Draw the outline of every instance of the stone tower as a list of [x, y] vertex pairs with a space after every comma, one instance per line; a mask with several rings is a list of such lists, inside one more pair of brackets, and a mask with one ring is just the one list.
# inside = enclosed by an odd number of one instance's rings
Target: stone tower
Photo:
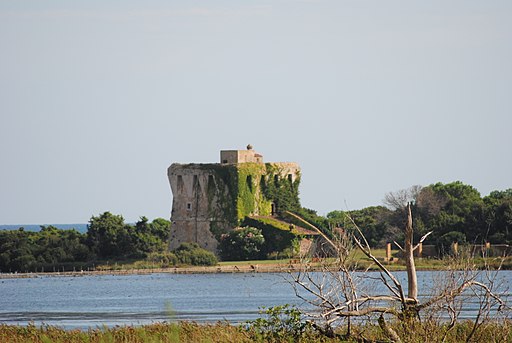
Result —
[[274, 163], [263, 163], [263, 156], [253, 150], [249, 144], [246, 150], [226, 150], [220, 152], [220, 163], [200, 164], [172, 164], [168, 169], [168, 176], [173, 196], [173, 200], [171, 216], [171, 237], [170, 248], [174, 249], [184, 242], [194, 242], [206, 249], [216, 253], [218, 243], [222, 234], [226, 233], [239, 225], [246, 217], [255, 216], [270, 216], [282, 210], [292, 210], [299, 207], [298, 189], [300, 181], [300, 169], [297, 163], [278, 162]]

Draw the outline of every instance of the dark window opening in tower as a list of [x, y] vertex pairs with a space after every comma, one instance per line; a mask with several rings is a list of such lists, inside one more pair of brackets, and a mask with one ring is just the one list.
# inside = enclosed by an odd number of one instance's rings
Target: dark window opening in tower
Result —
[[178, 192], [182, 192], [184, 187], [184, 184], [182, 175], [178, 175], [177, 178], [177, 186]]
[[260, 179], [260, 188], [264, 191], [266, 187], [266, 182], [265, 177], [263, 174]]
[[250, 192], [254, 192], [253, 191], [252, 176], [250, 175], [248, 175], [246, 179], [246, 182], [248, 187], [250, 191]]
[[208, 178], [208, 182], [207, 186], [208, 194], [213, 194], [212, 192], [214, 191], [216, 187], [213, 175], [209, 175]]

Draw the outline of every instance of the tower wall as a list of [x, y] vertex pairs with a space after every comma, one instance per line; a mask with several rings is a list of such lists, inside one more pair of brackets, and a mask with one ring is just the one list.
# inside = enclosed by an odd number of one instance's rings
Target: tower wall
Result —
[[298, 201], [298, 183], [300, 179], [300, 167], [295, 163], [238, 163], [234, 164], [172, 164], [168, 169], [168, 176], [173, 196], [173, 200], [171, 216], [171, 235], [170, 248], [174, 249], [184, 242], [196, 242], [202, 247], [213, 252], [217, 252], [218, 243], [222, 235], [237, 227], [246, 216], [272, 215], [279, 200], [272, 199], [265, 190], [274, 186], [277, 179], [283, 180], [291, 185], [296, 183], [297, 195]]
[[226, 215], [227, 203], [232, 202], [231, 195], [227, 186], [231, 178], [228, 167], [224, 168], [227, 180], [219, 179], [216, 172], [218, 165], [183, 164], [172, 164], [168, 169], [168, 176], [173, 196], [173, 202], [171, 216], [171, 235], [170, 248], [174, 249], [184, 242], [197, 242], [201, 247], [211, 251], [216, 251], [218, 242], [215, 236], [215, 231], [226, 231], [237, 223]]

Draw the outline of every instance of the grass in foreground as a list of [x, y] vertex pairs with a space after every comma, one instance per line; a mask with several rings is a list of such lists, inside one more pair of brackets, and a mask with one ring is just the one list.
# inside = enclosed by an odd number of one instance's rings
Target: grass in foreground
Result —
[[[48, 326], [38, 327], [31, 325], [26, 327], [16, 326], [0, 325], [0, 342], [31, 342], [36, 343], [63, 342], [88, 342], [92, 343], [115, 342], [199, 342], [203, 343], [212, 342], [339, 342], [389, 342], [376, 325], [353, 326], [351, 337], [344, 337], [329, 338], [321, 335], [311, 328], [299, 332], [278, 328], [255, 326], [247, 328], [231, 325], [227, 323], [207, 324], [203, 325], [191, 322], [181, 322], [179, 323], [167, 323], [153, 324], [140, 327], [120, 327], [97, 329], [85, 331], [75, 330], [67, 331], [59, 328]], [[447, 331], [446, 324], [423, 323], [413, 330], [408, 329], [408, 335], [403, 335], [404, 327], [398, 323], [393, 324], [394, 329], [401, 334], [405, 342], [440, 342]], [[506, 321], [502, 323], [487, 323], [479, 328], [471, 341], [476, 342], [512, 342], [512, 322]], [[472, 322], [463, 322], [458, 324], [446, 334], [445, 343], [465, 342], [472, 329]], [[342, 327], [340, 334], [345, 333]]]

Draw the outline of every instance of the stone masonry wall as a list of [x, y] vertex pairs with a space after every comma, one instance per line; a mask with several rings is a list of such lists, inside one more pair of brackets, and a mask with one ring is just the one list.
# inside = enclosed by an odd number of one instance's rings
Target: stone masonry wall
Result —
[[300, 167], [295, 163], [240, 163], [238, 164], [172, 164], [168, 169], [168, 176], [173, 196], [171, 219], [171, 234], [170, 249], [174, 249], [184, 242], [195, 242], [205, 249], [216, 252], [220, 236], [238, 226], [240, 222], [247, 216], [258, 215], [270, 215], [272, 208], [272, 199], [266, 199], [261, 189], [263, 182], [274, 182], [273, 178], [277, 177], [294, 182], [300, 177]]

